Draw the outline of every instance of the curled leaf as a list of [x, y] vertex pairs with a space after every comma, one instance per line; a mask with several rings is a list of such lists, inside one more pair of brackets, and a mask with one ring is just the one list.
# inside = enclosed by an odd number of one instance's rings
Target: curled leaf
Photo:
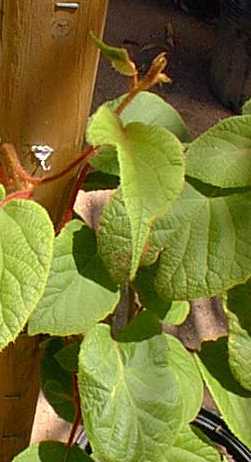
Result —
[[135, 64], [130, 58], [128, 53], [126, 49], [111, 46], [99, 39], [91, 32], [90, 34], [96, 45], [100, 49], [102, 53], [111, 63], [114, 68], [121, 74], [130, 77], [137, 75], [137, 72]]

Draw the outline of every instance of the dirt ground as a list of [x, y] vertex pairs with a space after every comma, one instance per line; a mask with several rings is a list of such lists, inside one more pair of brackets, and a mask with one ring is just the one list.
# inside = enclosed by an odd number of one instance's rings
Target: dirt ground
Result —
[[[110, 4], [105, 34], [105, 38], [107, 42], [117, 46], [126, 45], [142, 69], [147, 67], [153, 57], [161, 51], [167, 50], [169, 61], [168, 74], [172, 78], [173, 84], [153, 89], [179, 111], [194, 137], [231, 113], [222, 106], [211, 93], [209, 87], [209, 69], [210, 58], [216, 38], [216, 25], [203, 22], [179, 12], [165, 0], [110, 0]], [[33, 441], [48, 439], [66, 440], [70, 430], [69, 425], [56, 417], [41, 395], [38, 406], [32, 438]], [[109, 64], [102, 59], [100, 64], [93, 104], [93, 109], [106, 100], [114, 98], [127, 90], [128, 82], [114, 71]]]

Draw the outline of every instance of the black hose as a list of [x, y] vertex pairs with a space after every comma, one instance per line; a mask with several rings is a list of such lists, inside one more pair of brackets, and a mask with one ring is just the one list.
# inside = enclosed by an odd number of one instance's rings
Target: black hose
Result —
[[[203, 408], [202, 408], [192, 424], [201, 430], [210, 439], [214, 442], [226, 448], [227, 452], [232, 456], [233, 456], [236, 462], [251, 462], [251, 451], [242, 443], [233, 434], [228, 428], [224, 421], [220, 417], [214, 413]], [[77, 440], [77, 444], [78, 444], [84, 449], [87, 454], [91, 454], [92, 450], [91, 446], [87, 439], [85, 432], [82, 430]]]
[[238, 440], [228, 428], [224, 421], [220, 417], [214, 413], [202, 408], [198, 415], [192, 423], [194, 425], [204, 432], [211, 440], [222, 446], [226, 448], [227, 452], [232, 456], [233, 456], [236, 462], [251, 462], [251, 451], [242, 443]]

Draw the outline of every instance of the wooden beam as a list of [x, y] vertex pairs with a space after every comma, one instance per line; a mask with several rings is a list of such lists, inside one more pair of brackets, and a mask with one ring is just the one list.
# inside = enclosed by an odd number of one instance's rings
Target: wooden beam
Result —
[[[67, 8], [56, 4], [56, 0], [0, 0], [0, 142], [9, 142], [15, 145], [23, 164], [28, 168], [33, 169], [28, 154], [33, 144], [47, 144], [55, 150], [51, 162], [52, 167], [51, 172], [57, 172], [79, 153], [83, 142], [86, 123], [91, 103], [98, 61], [98, 53], [89, 35], [90, 30], [100, 37], [104, 26], [108, 0], [78, 0], [79, 8]], [[38, 390], [38, 340], [24, 336], [0, 354], [0, 462], [10, 462], [17, 453], [27, 446], [30, 436]], [[73, 171], [69, 176], [37, 190], [36, 199], [47, 208], [55, 224], [59, 222], [65, 209], [70, 189], [75, 180]], [[59, 3], [68, 3], [63, 0]]]
[[[90, 108], [95, 80], [98, 53], [88, 34], [91, 29], [98, 35], [102, 34], [107, 6], [107, 0], [80, 0], [78, 9], [57, 7], [55, 0], [2, 0], [2, 31], [0, 39], [0, 50], [1, 54], [0, 69], [0, 133], [1, 141], [14, 143], [24, 163], [29, 166], [29, 159], [26, 155], [33, 144], [47, 144], [55, 150], [52, 160], [53, 172], [57, 171], [80, 151], [83, 140], [85, 127]], [[68, 178], [46, 187], [39, 191], [37, 199], [46, 206], [55, 222], [59, 220], [71, 180], [72, 174]]]

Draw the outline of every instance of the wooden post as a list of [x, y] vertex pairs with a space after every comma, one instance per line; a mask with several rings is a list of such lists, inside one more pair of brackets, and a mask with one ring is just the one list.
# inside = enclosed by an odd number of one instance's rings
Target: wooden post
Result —
[[[1, 142], [10, 142], [15, 145], [21, 159], [26, 166], [31, 164], [27, 155], [32, 144], [47, 144], [55, 150], [51, 162], [51, 173], [55, 173], [78, 154], [83, 143], [84, 133], [93, 93], [98, 59], [98, 53], [89, 35], [90, 29], [98, 36], [102, 35], [107, 8], [108, 0], [78, 0], [78, 9], [57, 7], [56, 0], [0, 0], [0, 136]], [[10, 462], [16, 453], [20, 451], [27, 445], [30, 434], [38, 388], [37, 357], [34, 339], [26, 337], [25, 341], [19, 340], [0, 354], [0, 462]], [[74, 181], [74, 171], [65, 178], [39, 189], [35, 198], [47, 208], [55, 224], [59, 222], [66, 207], [69, 191]], [[30, 382], [27, 388], [27, 371], [34, 370], [35, 374], [29, 374]], [[13, 395], [23, 398], [14, 400]]]

